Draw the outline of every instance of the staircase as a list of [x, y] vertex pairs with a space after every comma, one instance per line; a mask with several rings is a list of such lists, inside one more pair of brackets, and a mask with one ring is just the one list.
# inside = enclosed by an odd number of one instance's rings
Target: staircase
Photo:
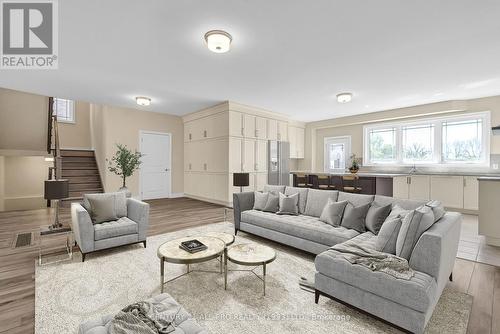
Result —
[[69, 197], [62, 202], [71, 202], [80, 201], [85, 193], [102, 193], [103, 189], [98, 168], [95, 159], [94, 151], [82, 150], [65, 150], [61, 149], [62, 169], [61, 178], [69, 180]]

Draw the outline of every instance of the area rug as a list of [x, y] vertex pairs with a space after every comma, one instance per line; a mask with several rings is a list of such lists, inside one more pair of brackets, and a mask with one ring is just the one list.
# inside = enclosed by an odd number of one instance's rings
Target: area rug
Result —
[[[314, 269], [313, 256], [274, 243], [257, 237], [239, 233], [235, 243], [255, 242], [270, 245], [277, 249], [277, 259], [267, 266], [266, 297], [262, 293], [262, 282], [251, 273], [235, 271], [228, 274], [228, 290], [224, 290], [223, 274], [195, 272], [166, 284], [165, 290], [179, 302], [211, 333], [354, 333], [398, 333], [399, 331], [366, 315], [323, 297], [317, 306], [314, 302], [314, 295], [301, 289], [298, 283], [301, 277], [313, 277]], [[72, 262], [61, 262], [36, 268], [35, 330], [37, 334], [77, 333], [78, 325], [86, 320], [117, 312], [128, 304], [145, 299], [160, 293], [159, 260], [156, 253], [159, 245], [165, 241], [180, 237], [199, 235], [209, 231], [220, 231], [233, 232], [233, 224], [220, 223], [149, 237], [146, 250], [140, 245], [128, 246], [88, 255], [85, 262], [76, 254]], [[427, 327], [426, 333], [466, 333], [472, 302], [471, 296], [446, 288]], [[166, 279], [182, 274], [186, 269], [184, 265], [166, 264]], [[192, 265], [192, 269], [218, 269], [218, 262], [214, 260], [208, 263]], [[239, 268], [230, 264], [233, 269]]]

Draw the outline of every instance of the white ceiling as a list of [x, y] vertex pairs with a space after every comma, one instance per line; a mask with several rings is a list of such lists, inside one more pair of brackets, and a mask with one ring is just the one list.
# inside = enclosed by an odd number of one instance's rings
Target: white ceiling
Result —
[[[298, 120], [310, 121], [446, 100], [470, 98], [500, 94], [500, 0], [405, 0], [350, 1], [318, 0], [233, 0], [229, 1], [185, 0], [170, 1], [162, 0], [59, 0], [59, 71], [0, 71], [0, 87], [113, 105], [136, 107], [134, 97], [142, 94], [153, 99], [152, 105], [144, 109], [179, 115], [189, 113], [225, 100], [230, 100], [287, 114]], [[227, 54], [213, 54], [204, 45], [203, 34], [210, 29], [223, 29], [233, 35], [233, 49]], [[354, 93], [353, 101], [348, 104], [337, 104], [335, 94], [345, 91]]]

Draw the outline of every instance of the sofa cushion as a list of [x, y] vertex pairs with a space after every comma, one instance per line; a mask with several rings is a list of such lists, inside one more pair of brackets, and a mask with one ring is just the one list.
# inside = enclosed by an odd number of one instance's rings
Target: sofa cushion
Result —
[[443, 206], [441, 202], [436, 200], [432, 200], [425, 204], [426, 206], [431, 208], [433, 212], [434, 216], [434, 222], [438, 221], [439, 220], [445, 215], [446, 211]]
[[276, 213], [279, 215], [298, 215], [298, 208], [299, 194], [288, 195], [282, 194], [284, 193], [279, 193], [279, 211]]
[[392, 208], [392, 209], [388, 217], [389, 218], [399, 218], [404, 219], [408, 213], [410, 213], [412, 209], [408, 210], [404, 209], [397, 204], [395, 204]]
[[305, 210], [304, 214], [309, 216], [320, 217], [329, 199], [331, 199], [335, 202], [337, 201], [339, 192], [336, 190], [327, 190], [309, 189], [307, 194], [307, 198]]
[[284, 216], [271, 213], [252, 210], [242, 211], [241, 221], [250, 224], [304, 239], [328, 246], [332, 246], [339, 243], [344, 242], [360, 234], [354, 230], [348, 229], [341, 227], [334, 227], [319, 220], [318, 218], [304, 215], [292, 216]]
[[427, 202], [423, 201], [406, 199], [399, 199], [387, 196], [379, 195], [375, 195], [374, 200], [375, 203], [380, 206], [384, 206], [390, 204], [394, 207], [396, 205], [397, 205], [406, 210], [412, 210], [417, 208], [425, 204]]
[[366, 216], [371, 204], [369, 203], [358, 206], [355, 206], [353, 203], [349, 202], [347, 203], [342, 219], [341, 226], [349, 229], [353, 229], [361, 233], [366, 232], [365, 222]]
[[335, 202], [333, 199], [329, 198], [327, 203], [324, 208], [321, 214], [320, 219], [321, 221], [329, 224], [335, 227], [341, 226], [340, 225], [345, 208], [348, 203], [347, 201]]
[[351, 203], [355, 206], [359, 206], [373, 202], [374, 196], [374, 195], [357, 194], [344, 192], [339, 192], [338, 201], [347, 201]]
[[393, 218], [387, 218], [383, 224], [377, 236], [375, 247], [377, 251], [383, 252], [396, 255], [396, 246], [397, 240], [399, 233], [401, 227], [402, 221], [401, 217], [395, 217]]
[[373, 232], [367, 231], [345, 242], [344, 244], [348, 245], [349, 244], [354, 244], [370, 249], [376, 250], [376, 246], [377, 236], [372, 233]]
[[137, 223], [126, 217], [122, 217], [115, 221], [109, 221], [94, 225], [94, 240], [101, 240], [125, 235], [134, 234], [138, 234], [138, 227]]
[[402, 220], [402, 224], [397, 238], [396, 249], [396, 255], [405, 258], [409, 260], [414, 247], [421, 235], [434, 224], [434, 215], [431, 208], [423, 206], [412, 211]]
[[268, 196], [266, 204], [263, 210], [264, 211], [268, 212], [275, 213], [279, 210], [279, 194], [271, 191], [268, 193]]
[[285, 191], [285, 186], [277, 185], [265, 185], [263, 190], [265, 191], [263, 192], [273, 192], [277, 194], [281, 192], [284, 193]]
[[116, 216], [118, 218], [127, 216], [127, 200], [125, 192], [114, 192], [112, 193], [86, 194], [83, 197], [82, 205], [91, 215], [92, 211], [89, 200], [89, 196], [93, 198], [109, 197], [113, 196], [115, 200], [115, 204]]
[[352, 264], [340, 256], [337, 251], [330, 249], [318, 255], [315, 259], [315, 266], [317, 271], [324, 275], [346, 283], [350, 285], [377, 295], [420, 312], [426, 312], [433, 304], [435, 300], [437, 291], [437, 285], [435, 279], [424, 273], [416, 271], [414, 276], [409, 280], [397, 279], [385, 273], [381, 272], [373, 271], [363, 266]]
[[267, 202], [269, 194], [269, 192], [254, 192], [254, 204], [253, 209], [255, 210], [259, 210], [261, 211], [265, 209]]
[[94, 224], [98, 224], [107, 221], [114, 220], [118, 219], [115, 204], [115, 193], [106, 193], [104, 194], [87, 194], [86, 197], [90, 207], [90, 215]]
[[367, 213], [366, 218], [366, 229], [377, 235], [383, 223], [388, 216], [391, 211], [392, 205], [390, 204], [384, 206], [380, 206], [373, 202], [370, 207]]
[[307, 188], [291, 187], [287, 186], [285, 189], [285, 195], [292, 195], [298, 193], [299, 195], [299, 212], [300, 214], [304, 214], [306, 206], [308, 193], [309, 189]]

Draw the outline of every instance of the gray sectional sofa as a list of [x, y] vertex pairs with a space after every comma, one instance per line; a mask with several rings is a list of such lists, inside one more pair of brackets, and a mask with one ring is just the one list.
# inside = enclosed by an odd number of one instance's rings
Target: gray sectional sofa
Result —
[[277, 186], [267, 186], [265, 190], [286, 193], [299, 193], [299, 215], [278, 215], [274, 213], [253, 210], [255, 192], [234, 193], [233, 201], [235, 224], [235, 232], [242, 231], [262, 237], [315, 254], [315, 278], [316, 302], [323, 295], [368, 313], [403, 330], [416, 333], [422, 333], [427, 323], [452, 272], [458, 247], [461, 219], [461, 214], [454, 212], [447, 212], [429, 228], [416, 240], [408, 260], [409, 266], [414, 272], [414, 276], [408, 280], [399, 279], [382, 272], [373, 271], [363, 266], [350, 263], [331, 247], [341, 243], [354, 243], [372, 249], [376, 248], [378, 235], [368, 231], [363, 233], [340, 226], [335, 227], [320, 220], [321, 211], [330, 198], [334, 201], [347, 201], [355, 206], [367, 204], [381, 206], [389, 206], [412, 210], [425, 206], [426, 202], [395, 199], [391, 197], [354, 194], [341, 192]]

